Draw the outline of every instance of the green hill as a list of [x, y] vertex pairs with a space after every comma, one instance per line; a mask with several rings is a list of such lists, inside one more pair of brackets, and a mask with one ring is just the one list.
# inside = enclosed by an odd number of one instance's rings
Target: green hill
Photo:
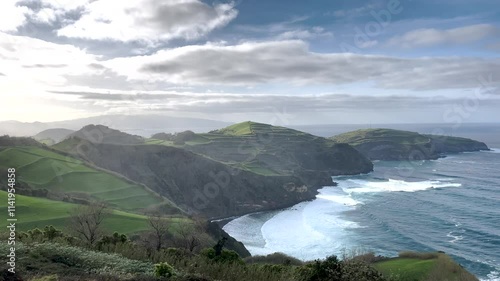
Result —
[[144, 143], [144, 139], [142, 137], [121, 132], [102, 125], [88, 125], [70, 135], [66, 138], [72, 138], [83, 139], [93, 143], [105, 143], [114, 144], [129, 145], [140, 144]]
[[347, 144], [337, 144], [329, 140], [286, 128], [251, 122], [246, 122], [205, 134], [198, 134], [188, 131], [176, 134], [158, 134], [141, 145], [122, 145], [103, 143], [93, 143], [79, 138], [70, 138], [53, 147], [87, 160], [99, 167], [119, 173], [150, 188], [168, 198], [186, 211], [210, 217], [223, 217], [270, 209], [285, 207], [314, 198], [319, 187], [333, 184], [331, 176], [343, 174], [357, 174], [371, 171], [373, 166], [369, 160]]
[[[16, 195], [16, 215], [18, 220], [16, 225], [20, 231], [26, 231], [37, 227], [42, 228], [48, 225], [52, 225], [57, 228], [65, 229], [68, 224], [68, 219], [72, 210], [79, 205], [76, 204], [57, 201], [41, 198], [19, 195]], [[144, 216], [123, 211], [113, 210], [111, 214], [106, 219], [104, 224], [107, 231], [112, 232], [117, 231], [121, 233], [133, 233], [148, 229], [147, 218]], [[0, 189], [0, 206], [3, 210], [7, 210], [7, 192]], [[1, 220], [6, 221], [7, 217], [7, 212], [2, 212], [0, 216]]]
[[[369, 161], [350, 146], [336, 143], [330, 140], [293, 129], [248, 121], [232, 125], [228, 127], [205, 134], [197, 134], [198, 138], [202, 138], [205, 141], [189, 142], [177, 145], [177, 146], [205, 156], [240, 169], [246, 170], [263, 175], [298, 175], [306, 182], [313, 179], [319, 173], [324, 173], [330, 176], [365, 173], [372, 170], [372, 165]], [[172, 145], [168, 142], [163, 144]]]
[[447, 153], [469, 152], [473, 151], [488, 150], [488, 148], [484, 143], [464, 138], [445, 136], [418, 134], [420, 133], [399, 130], [387, 129], [364, 129], [350, 132], [338, 135], [330, 138], [337, 143], [348, 143], [369, 158], [373, 160], [413, 160], [436, 159]]
[[93, 168], [81, 161], [43, 148], [27, 146], [29, 147], [8, 147], [0, 148], [0, 169], [4, 170], [11, 167], [16, 169], [17, 180], [27, 188], [36, 191], [46, 191], [49, 197], [76, 202], [83, 202], [97, 200], [106, 202], [111, 207], [123, 210], [136, 212], [155, 205], [166, 204], [162, 198], [143, 186], [107, 172]]
[[47, 145], [52, 145], [59, 142], [63, 140], [71, 134], [75, 132], [76, 131], [72, 130], [61, 128], [57, 128], [53, 129], [48, 129], [38, 133], [33, 138], [38, 141]]

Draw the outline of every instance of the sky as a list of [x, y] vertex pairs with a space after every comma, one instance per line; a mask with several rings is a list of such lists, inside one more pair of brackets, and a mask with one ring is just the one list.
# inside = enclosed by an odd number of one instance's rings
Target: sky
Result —
[[500, 3], [496, 0], [348, 0], [318, 0], [310, 1], [288, 0], [237, 0], [233, 1], [169, 0], [1, 0], [0, 8], [0, 120], [16, 120], [25, 122], [66, 120], [101, 115], [128, 114], [157, 114], [180, 117], [193, 117], [232, 122], [251, 120], [267, 123], [278, 119], [285, 124], [443, 123], [500, 122]]

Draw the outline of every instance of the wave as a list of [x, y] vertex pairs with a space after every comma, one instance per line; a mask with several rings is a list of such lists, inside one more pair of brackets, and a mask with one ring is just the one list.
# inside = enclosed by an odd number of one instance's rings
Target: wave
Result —
[[487, 276], [487, 279], [481, 279], [481, 281], [500, 281], [500, 272], [498, 271], [494, 271], [490, 272]]
[[339, 184], [344, 191], [349, 194], [354, 193], [368, 193], [391, 192], [413, 192], [436, 188], [454, 187], [458, 187], [463, 186], [459, 183], [455, 183], [443, 181], [436, 180], [432, 180], [416, 182], [407, 182], [409, 181], [391, 179], [384, 181], [379, 182], [363, 180], [354, 179], [350, 179]]
[[491, 153], [500, 153], [500, 148], [490, 148], [490, 151], [484, 151], [482, 152]]
[[347, 206], [355, 206], [363, 203], [354, 199], [348, 195], [331, 195], [321, 194], [320, 192], [320, 194], [316, 196], [316, 198], [321, 199], [327, 200], [336, 203], [341, 204]]

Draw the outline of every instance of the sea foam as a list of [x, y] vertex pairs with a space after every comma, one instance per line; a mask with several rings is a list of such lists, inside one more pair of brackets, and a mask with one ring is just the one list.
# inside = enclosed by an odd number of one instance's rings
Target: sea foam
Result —
[[445, 182], [437, 180], [432, 180], [415, 182], [411, 182], [400, 180], [390, 179], [386, 181], [371, 181], [352, 179], [350, 179], [340, 185], [346, 193], [368, 193], [391, 192], [412, 192], [421, 191], [434, 188], [456, 187], [460, 187], [462, 185], [459, 183]]

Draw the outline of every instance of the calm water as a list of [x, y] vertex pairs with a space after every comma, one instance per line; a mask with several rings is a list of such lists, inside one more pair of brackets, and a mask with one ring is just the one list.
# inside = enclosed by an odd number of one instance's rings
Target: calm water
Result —
[[375, 172], [368, 175], [334, 178], [339, 186], [323, 188], [315, 200], [299, 204], [286, 210], [247, 215], [231, 221], [223, 229], [245, 244], [252, 254], [266, 254], [274, 252], [282, 252], [304, 260], [323, 258], [332, 254], [340, 255], [343, 249], [353, 249], [360, 248], [381, 254], [392, 256], [403, 250], [426, 251], [443, 251], [454, 257], [456, 261], [483, 280], [500, 280], [500, 148], [490, 152], [466, 153], [453, 155], [434, 161], [404, 162], [375, 162]]

